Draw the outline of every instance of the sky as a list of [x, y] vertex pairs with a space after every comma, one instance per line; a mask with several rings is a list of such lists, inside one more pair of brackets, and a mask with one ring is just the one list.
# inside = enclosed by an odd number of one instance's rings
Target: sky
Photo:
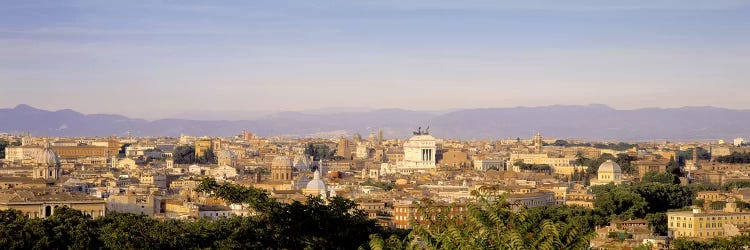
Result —
[[85, 113], [115, 113], [144, 118], [161, 118], [184, 112], [309, 110], [330, 107], [393, 108], [428, 110], [600, 103], [621, 109], [652, 107], [711, 106], [750, 110], [750, 0], [650, 0], [646, 1], [570, 0], [528, 0], [524, 1], [452, 0], [209, 1], [2, 1], [0, 9], [0, 109], [23, 103], [50, 110], [69, 108]]

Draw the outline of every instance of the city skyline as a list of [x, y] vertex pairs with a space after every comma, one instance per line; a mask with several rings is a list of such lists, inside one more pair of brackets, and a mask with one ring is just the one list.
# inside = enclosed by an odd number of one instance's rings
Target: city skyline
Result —
[[750, 85], [744, 82], [750, 75], [743, 67], [750, 64], [749, 10], [747, 1], [631, 1], [618, 3], [534, 1], [494, 3], [490, 1], [411, 1], [407, 3], [391, 1], [306, 3], [302, 2], [185, 3], [159, 2], [99, 3], [86, 1], [60, 3], [8, 3], [0, 12], [0, 108], [25, 104], [51, 110], [70, 108], [85, 113], [109, 113], [149, 119], [162, 118], [190, 111], [298, 111], [335, 107], [398, 108], [412, 110], [439, 110], [528, 106], [604, 104], [621, 110], [654, 107], [711, 106], [749, 110]]

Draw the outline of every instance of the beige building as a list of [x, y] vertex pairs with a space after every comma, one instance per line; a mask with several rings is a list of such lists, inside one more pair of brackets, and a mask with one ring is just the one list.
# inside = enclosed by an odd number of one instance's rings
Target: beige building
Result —
[[505, 171], [505, 161], [503, 160], [483, 159], [485, 160], [475, 160], [473, 161], [474, 169], [477, 170], [482, 171], [486, 171], [490, 169], [495, 169], [501, 171]]
[[207, 153], [208, 152], [213, 150], [213, 145], [212, 140], [208, 139], [203, 139], [205, 140], [196, 140], [194, 144], [195, 150], [195, 157], [197, 158], [201, 158], [206, 157]]
[[102, 199], [77, 193], [63, 192], [51, 189], [28, 189], [24, 190], [4, 190], [0, 191], [0, 210], [13, 209], [20, 211], [30, 218], [46, 218], [52, 216], [56, 207], [69, 207], [83, 212], [83, 214], [92, 216], [92, 218], [96, 218], [104, 216], [106, 210], [105, 201]]

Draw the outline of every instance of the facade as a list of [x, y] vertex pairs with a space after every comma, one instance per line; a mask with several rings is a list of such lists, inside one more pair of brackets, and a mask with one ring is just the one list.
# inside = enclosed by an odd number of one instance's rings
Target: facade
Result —
[[666, 172], [666, 169], [668, 162], [658, 161], [654, 160], [650, 161], [643, 160], [645, 161], [635, 161], [632, 163], [638, 170], [638, 174], [640, 179], [642, 179], [647, 172], [658, 172], [656, 173]]
[[597, 180], [591, 182], [591, 185], [603, 185], [611, 183], [617, 184], [621, 184], [623, 182], [622, 175], [622, 171], [620, 166], [615, 162], [611, 160], [607, 160], [607, 161], [603, 163], [599, 166], [598, 171]]
[[220, 151], [219, 151], [216, 156], [217, 158], [217, 162], [219, 166], [223, 166], [236, 167], [237, 161], [237, 155], [233, 152], [231, 150], [225, 149]]
[[278, 156], [273, 159], [271, 166], [271, 180], [276, 181], [283, 181], [287, 182], [293, 180], [293, 165], [292, 161], [289, 157], [285, 156]]
[[98, 146], [84, 145], [79, 146], [56, 146], [52, 148], [56, 151], [60, 158], [70, 159], [79, 158], [107, 158], [118, 155], [120, 148], [117, 146], [104, 147]]
[[467, 153], [460, 150], [449, 150], [442, 154], [442, 158], [439, 162], [439, 165], [442, 167], [461, 168], [469, 166], [470, 163], [469, 158]]
[[[545, 164], [551, 166], [552, 173], [556, 174], [565, 175], [570, 175], [577, 171], [581, 171], [585, 170], [585, 167], [576, 165], [574, 163], [576, 159], [575, 157], [549, 157], [549, 155], [545, 153], [534, 153], [532, 154], [511, 154], [509, 159], [506, 164], [509, 168], [516, 162], [520, 161], [526, 164]], [[513, 171], [516, 172], [520, 172], [520, 168], [514, 166]]]
[[205, 140], [196, 140], [194, 144], [195, 148], [195, 157], [197, 158], [201, 158], [206, 157], [206, 156], [208, 152], [213, 150], [213, 145], [212, 140], [208, 139], [203, 139]]
[[106, 210], [105, 201], [102, 199], [77, 193], [63, 192], [50, 189], [30, 189], [28, 190], [6, 190], [0, 191], [0, 210], [13, 209], [20, 211], [30, 218], [46, 218], [52, 216], [56, 207], [69, 207], [80, 211], [95, 218], [104, 216]]
[[750, 225], [750, 212], [741, 212], [737, 210], [735, 203], [727, 203], [724, 211], [718, 212], [704, 212], [700, 209], [694, 209], [691, 211], [667, 212], [668, 226], [668, 232], [670, 237], [679, 238], [687, 238], [708, 239], [716, 237], [725, 237], [734, 236], [740, 234], [739, 227], [745, 227]]
[[[408, 229], [412, 228], [412, 222], [417, 223], [424, 224], [429, 221], [423, 219], [423, 215], [419, 211], [420, 204], [405, 201], [401, 202], [395, 203], [393, 207], [393, 223], [396, 228], [403, 229]], [[468, 213], [468, 210], [465, 203], [451, 203], [435, 202], [424, 208], [425, 210], [432, 211], [436, 210], [441, 211], [448, 210], [448, 216], [454, 216]]]
[[59, 180], [62, 173], [60, 167], [60, 163], [59, 158], [55, 151], [51, 148], [48, 142], [43, 149], [38, 151], [35, 157], [34, 164], [32, 171], [32, 175], [34, 179], [43, 179], [53, 181]]
[[484, 160], [474, 160], [474, 162], [473, 162], [475, 170], [484, 171], [486, 171], [493, 168], [500, 171], [504, 171], [505, 169], [505, 161], [503, 160], [493, 160], [488, 159]]
[[409, 139], [403, 146], [404, 152], [403, 156], [403, 161], [397, 162], [394, 164], [388, 164], [386, 169], [381, 169], [383, 173], [392, 173], [411, 174], [417, 172], [431, 171], [436, 169], [436, 162], [437, 144], [435, 138], [427, 134], [418, 134]]

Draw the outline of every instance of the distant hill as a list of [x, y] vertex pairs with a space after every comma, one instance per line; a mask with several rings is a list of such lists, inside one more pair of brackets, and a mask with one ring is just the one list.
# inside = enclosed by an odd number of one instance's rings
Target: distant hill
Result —
[[302, 137], [310, 135], [344, 131], [351, 133], [360, 132], [363, 136], [382, 127], [388, 137], [406, 137], [419, 126], [430, 126], [430, 130], [435, 136], [468, 139], [487, 139], [529, 137], [537, 131], [548, 137], [605, 140], [643, 140], [660, 139], [681, 140], [730, 139], [735, 137], [750, 136], [750, 110], [738, 110], [710, 107], [691, 107], [666, 109], [654, 108], [631, 110], [617, 110], [603, 105], [524, 107], [457, 110], [447, 113], [390, 109], [336, 113], [319, 113], [281, 112], [255, 119], [234, 121], [216, 120], [165, 119], [150, 121], [117, 115], [92, 114], [86, 115], [69, 109], [54, 111], [40, 110], [24, 104], [8, 109], [0, 109], [0, 131], [14, 133], [28, 131], [35, 135], [52, 136], [97, 136], [124, 135], [129, 131], [138, 136], [176, 136], [182, 133], [193, 135], [226, 136], [238, 134], [243, 128], [263, 136], [293, 136]]

